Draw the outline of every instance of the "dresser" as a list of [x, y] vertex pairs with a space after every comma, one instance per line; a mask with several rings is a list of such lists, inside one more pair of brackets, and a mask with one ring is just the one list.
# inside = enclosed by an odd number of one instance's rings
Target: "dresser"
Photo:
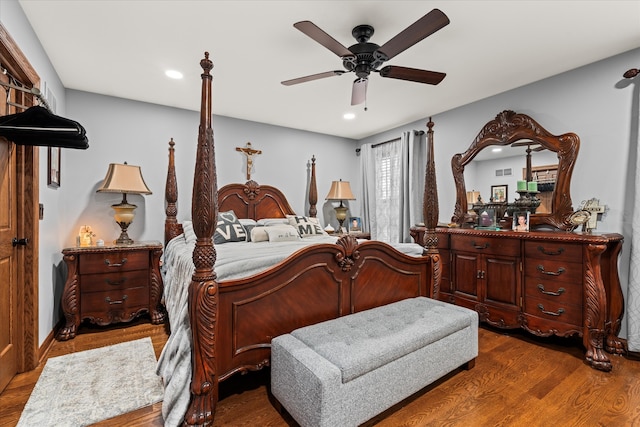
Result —
[[[595, 234], [562, 232], [528, 232], [498, 231], [456, 228], [437, 228], [438, 246], [443, 265], [438, 299], [470, 308], [478, 312], [480, 321], [499, 328], [508, 329], [521, 328], [537, 336], [581, 336], [586, 350], [584, 360], [593, 367], [605, 371], [612, 370], [608, 353], [624, 354], [624, 343], [618, 338], [624, 307], [624, 301], [618, 274], [617, 264], [624, 236], [617, 234]], [[416, 242], [420, 242], [425, 229], [415, 226], [411, 231]]]
[[81, 322], [85, 320], [98, 325], [107, 325], [118, 322], [128, 322], [143, 314], [148, 313], [153, 324], [163, 323], [165, 316], [161, 301], [163, 287], [159, 268], [163, 245], [159, 242], [138, 242], [128, 245], [118, 245], [66, 248], [62, 251], [64, 261], [67, 267], [67, 277], [61, 299], [61, 306], [65, 319], [65, 324], [56, 335], [58, 340], [66, 340], [74, 338]]

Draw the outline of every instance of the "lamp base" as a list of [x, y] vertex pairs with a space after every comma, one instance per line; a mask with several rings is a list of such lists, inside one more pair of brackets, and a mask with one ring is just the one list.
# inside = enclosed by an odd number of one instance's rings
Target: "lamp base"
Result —
[[341, 200], [340, 206], [334, 208], [336, 212], [336, 219], [337, 219], [339, 223], [338, 234], [343, 234], [343, 224], [346, 219], [346, 213], [348, 208], [344, 206], [343, 205]]
[[127, 234], [127, 230], [129, 226], [132, 222], [135, 215], [134, 212], [137, 206], [127, 203], [125, 198], [122, 203], [111, 206], [116, 212], [114, 216], [117, 224], [121, 227], [121, 234], [118, 239], [113, 242], [117, 245], [127, 245], [135, 243]]

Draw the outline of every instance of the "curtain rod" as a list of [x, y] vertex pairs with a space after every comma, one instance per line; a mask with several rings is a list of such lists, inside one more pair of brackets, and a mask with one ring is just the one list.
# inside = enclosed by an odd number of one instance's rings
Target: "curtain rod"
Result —
[[[371, 148], [374, 148], [378, 146], [393, 142], [398, 141], [402, 138], [401, 137], [397, 137], [389, 140], [378, 143], [373, 144]], [[421, 130], [413, 130], [414, 134], [417, 135], [423, 135], [425, 132]], [[354, 151], [356, 151], [356, 153], [360, 153], [361, 150], [362, 149], [358, 148]]]

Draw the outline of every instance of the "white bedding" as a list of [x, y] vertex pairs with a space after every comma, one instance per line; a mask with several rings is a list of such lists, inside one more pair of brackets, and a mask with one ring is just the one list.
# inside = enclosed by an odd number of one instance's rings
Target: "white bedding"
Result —
[[[162, 411], [166, 427], [180, 426], [190, 400], [191, 362], [191, 333], [188, 314], [188, 288], [194, 269], [192, 258], [195, 242], [187, 243], [183, 234], [169, 241], [164, 250], [162, 272], [164, 287], [164, 300], [171, 327], [171, 333], [159, 359], [156, 372], [163, 378], [165, 388]], [[261, 272], [283, 260], [298, 250], [310, 245], [320, 243], [335, 243], [338, 238], [327, 235], [320, 235], [287, 242], [239, 242], [216, 245], [216, 258], [215, 271], [219, 282], [247, 277]], [[420, 256], [424, 250], [421, 246], [413, 243], [399, 243], [391, 246], [408, 255]]]

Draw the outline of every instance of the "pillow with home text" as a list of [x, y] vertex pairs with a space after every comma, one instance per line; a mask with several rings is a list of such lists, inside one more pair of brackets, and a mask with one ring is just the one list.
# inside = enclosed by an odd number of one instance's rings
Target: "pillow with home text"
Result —
[[231, 242], [247, 241], [247, 234], [245, 229], [242, 225], [233, 211], [228, 211], [226, 212], [219, 212], [217, 226], [214, 235], [214, 244], [221, 244]]
[[317, 218], [312, 218], [304, 216], [294, 215], [288, 215], [289, 224], [295, 227], [301, 237], [307, 237], [326, 234], [318, 222]]

